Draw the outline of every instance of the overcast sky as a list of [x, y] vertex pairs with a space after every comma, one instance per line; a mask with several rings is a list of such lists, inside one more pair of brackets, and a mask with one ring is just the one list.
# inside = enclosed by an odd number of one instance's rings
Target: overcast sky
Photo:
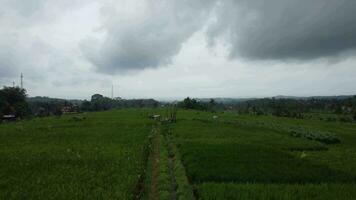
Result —
[[317, 95], [343, 95], [356, 94], [356, 0], [150, 0], [0, 0], [0, 84], [10, 86], [14, 80], [19, 85], [21, 71], [24, 75], [24, 84], [29, 96], [45, 96], [67, 98], [89, 99], [92, 94], [100, 93], [106, 96], [111, 96], [111, 85], [114, 85], [115, 95], [125, 98], [147, 98], [170, 99], [186, 97], [259, 97], [281, 95], [308, 96]]

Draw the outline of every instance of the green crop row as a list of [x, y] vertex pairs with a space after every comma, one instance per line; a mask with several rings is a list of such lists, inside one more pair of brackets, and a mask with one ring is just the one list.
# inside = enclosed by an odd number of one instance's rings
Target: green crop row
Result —
[[129, 199], [133, 198], [135, 188], [141, 177], [142, 169], [145, 165], [144, 151], [152, 122], [139, 116], [140, 110], [122, 110], [109, 112], [85, 113], [78, 116], [84, 120], [78, 121], [71, 120], [73, 116], [63, 116], [59, 118], [37, 118], [32, 120], [0, 125], [0, 199]]
[[217, 182], [236, 182], [243, 183], [247, 182], [258, 183], [308, 183], [312, 182], [316, 183], [325, 182], [349, 182], [355, 180], [355, 177], [341, 171], [334, 170], [322, 165], [312, 163], [309, 161], [301, 158], [297, 158], [282, 151], [261, 145], [255, 144], [232, 143], [228, 142], [220, 144], [212, 144], [201, 142], [185, 142], [181, 144], [182, 159], [188, 173], [194, 183], [199, 183], [208, 181]]
[[159, 163], [159, 167], [158, 186], [158, 191], [159, 199], [164, 200], [169, 199], [171, 194], [171, 179], [169, 171], [168, 156], [168, 152], [165, 144], [164, 143], [164, 138], [162, 134], [160, 134], [158, 135], [160, 142], [160, 148]]
[[220, 184], [216, 183], [204, 183], [198, 186], [200, 199], [209, 200], [225, 199], [234, 200], [268, 200], [272, 199], [277, 200], [325, 200], [348, 200], [355, 199], [356, 195], [356, 184], [287, 184], [283, 185], [279, 184], [244, 184], [224, 183]]
[[281, 125], [277, 123], [268, 122], [268, 123], [257, 121], [250, 121], [232, 120], [234, 121], [229, 120], [225, 121], [221, 120], [214, 122], [213, 120], [203, 119], [194, 119], [194, 120], [203, 122], [208, 123], [223, 123], [241, 126], [244, 126], [257, 127], [270, 129], [278, 131], [286, 132], [290, 133], [291, 136], [296, 137], [304, 138], [306, 139], [313, 140], [326, 144], [336, 144], [341, 142], [339, 138], [334, 134], [317, 130], [312, 130], [299, 126], [291, 126]]
[[311, 130], [304, 127], [298, 126], [291, 126], [281, 125], [277, 123], [268, 122], [268, 123], [263, 122], [249, 121], [251, 122], [243, 121], [237, 121], [237, 123], [247, 125], [245, 124], [266, 128], [270, 128], [278, 131], [282, 131], [290, 133], [291, 136], [296, 137], [306, 138], [306, 139], [318, 141], [322, 143], [329, 144], [334, 144], [339, 143], [341, 142], [339, 138], [334, 134], [328, 132], [324, 132], [319, 130]]
[[177, 199], [180, 200], [193, 200], [194, 198], [192, 187], [189, 183], [184, 166], [183, 166], [179, 152], [174, 142], [168, 125], [164, 125], [164, 134], [169, 153], [169, 155], [173, 161], [173, 173], [175, 178], [176, 186]]
[[[308, 120], [299, 120], [266, 116], [237, 116], [230, 113], [216, 113], [183, 111], [178, 114], [179, 118], [176, 124], [172, 125], [172, 134], [179, 151], [187, 176], [196, 189], [194, 194], [200, 199], [354, 199], [356, 195], [355, 190], [356, 174], [353, 170], [356, 162], [354, 143], [356, 139], [355, 131], [356, 127], [349, 124], [341, 127], [340, 124]], [[319, 137], [296, 137], [291, 135], [292, 131], [297, 132], [307, 132], [317, 133]], [[330, 135], [340, 140], [341, 137], [343, 142], [337, 145], [328, 145], [338, 142], [318, 139]], [[218, 114], [218, 118], [212, 117]]]

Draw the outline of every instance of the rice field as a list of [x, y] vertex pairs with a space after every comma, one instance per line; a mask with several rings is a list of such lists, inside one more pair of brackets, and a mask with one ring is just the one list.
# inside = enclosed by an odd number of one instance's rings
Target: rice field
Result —
[[[171, 131], [179, 148], [188, 177], [196, 191], [196, 198], [201, 199], [356, 199], [356, 170], [356, 125], [349, 123], [328, 123], [319, 121], [282, 118], [263, 116], [240, 116], [229, 113], [211, 113], [191, 111], [181, 111], [177, 123], [171, 126]], [[307, 132], [330, 133], [340, 141], [336, 143], [330, 143], [305, 137], [296, 137], [289, 132], [297, 126]]]
[[166, 109], [124, 109], [105, 112], [85, 113], [59, 117], [39, 118], [13, 123], [4, 123], [0, 125], [0, 199], [170, 199], [208, 199], [291, 199], [356, 199], [356, 125], [351, 123], [331, 122], [309, 119], [296, 119], [261, 116], [238, 115], [231, 113], [214, 113], [189, 110], [178, 110], [177, 123], [168, 123], [164, 121], [156, 121], [147, 117], [152, 114], [160, 114], [164, 118], [167, 114]]
[[141, 115], [142, 111], [136, 110], [123, 110], [118, 111], [87, 113], [74, 117], [69, 115], [58, 118], [38, 118], [28, 121], [0, 125], [0, 199], [129, 199], [133, 199], [136, 186], [145, 166], [144, 155], [146, 151], [147, 139], [151, 130], [152, 122]]

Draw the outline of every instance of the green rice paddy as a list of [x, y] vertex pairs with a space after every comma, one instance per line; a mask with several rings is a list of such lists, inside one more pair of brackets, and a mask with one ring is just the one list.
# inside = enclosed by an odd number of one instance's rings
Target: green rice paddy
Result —
[[[340, 122], [329, 122], [311, 119], [295, 119], [266, 116], [256, 116], [238, 115], [231, 113], [215, 113], [184, 110], [179, 110], [176, 123], [157, 122], [147, 117], [153, 113], [165, 116], [166, 111], [162, 109], [153, 110], [143, 109], [125, 109], [114, 111], [68, 115], [60, 117], [39, 118], [13, 123], [4, 123], [0, 125], [0, 199], [222, 199], [356, 199], [356, 124]], [[312, 138], [290, 134], [297, 129], [302, 133], [312, 134]], [[340, 142], [329, 143], [317, 138], [324, 138], [325, 134]]]

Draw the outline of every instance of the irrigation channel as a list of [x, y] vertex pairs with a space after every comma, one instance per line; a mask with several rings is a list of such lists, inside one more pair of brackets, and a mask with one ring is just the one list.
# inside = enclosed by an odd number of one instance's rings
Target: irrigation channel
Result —
[[150, 139], [148, 146], [149, 155], [147, 155], [147, 165], [141, 177], [143, 177], [138, 184], [138, 189], [136, 189], [135, 199], [148, 200], [192, 200], [196, 199], [193, 192], [193, 187], [189, 183], [183, 164], [182, 164], [178, 150], [174, 142], [170, 129], [170, 123], [158, 120], [152, 128]]

